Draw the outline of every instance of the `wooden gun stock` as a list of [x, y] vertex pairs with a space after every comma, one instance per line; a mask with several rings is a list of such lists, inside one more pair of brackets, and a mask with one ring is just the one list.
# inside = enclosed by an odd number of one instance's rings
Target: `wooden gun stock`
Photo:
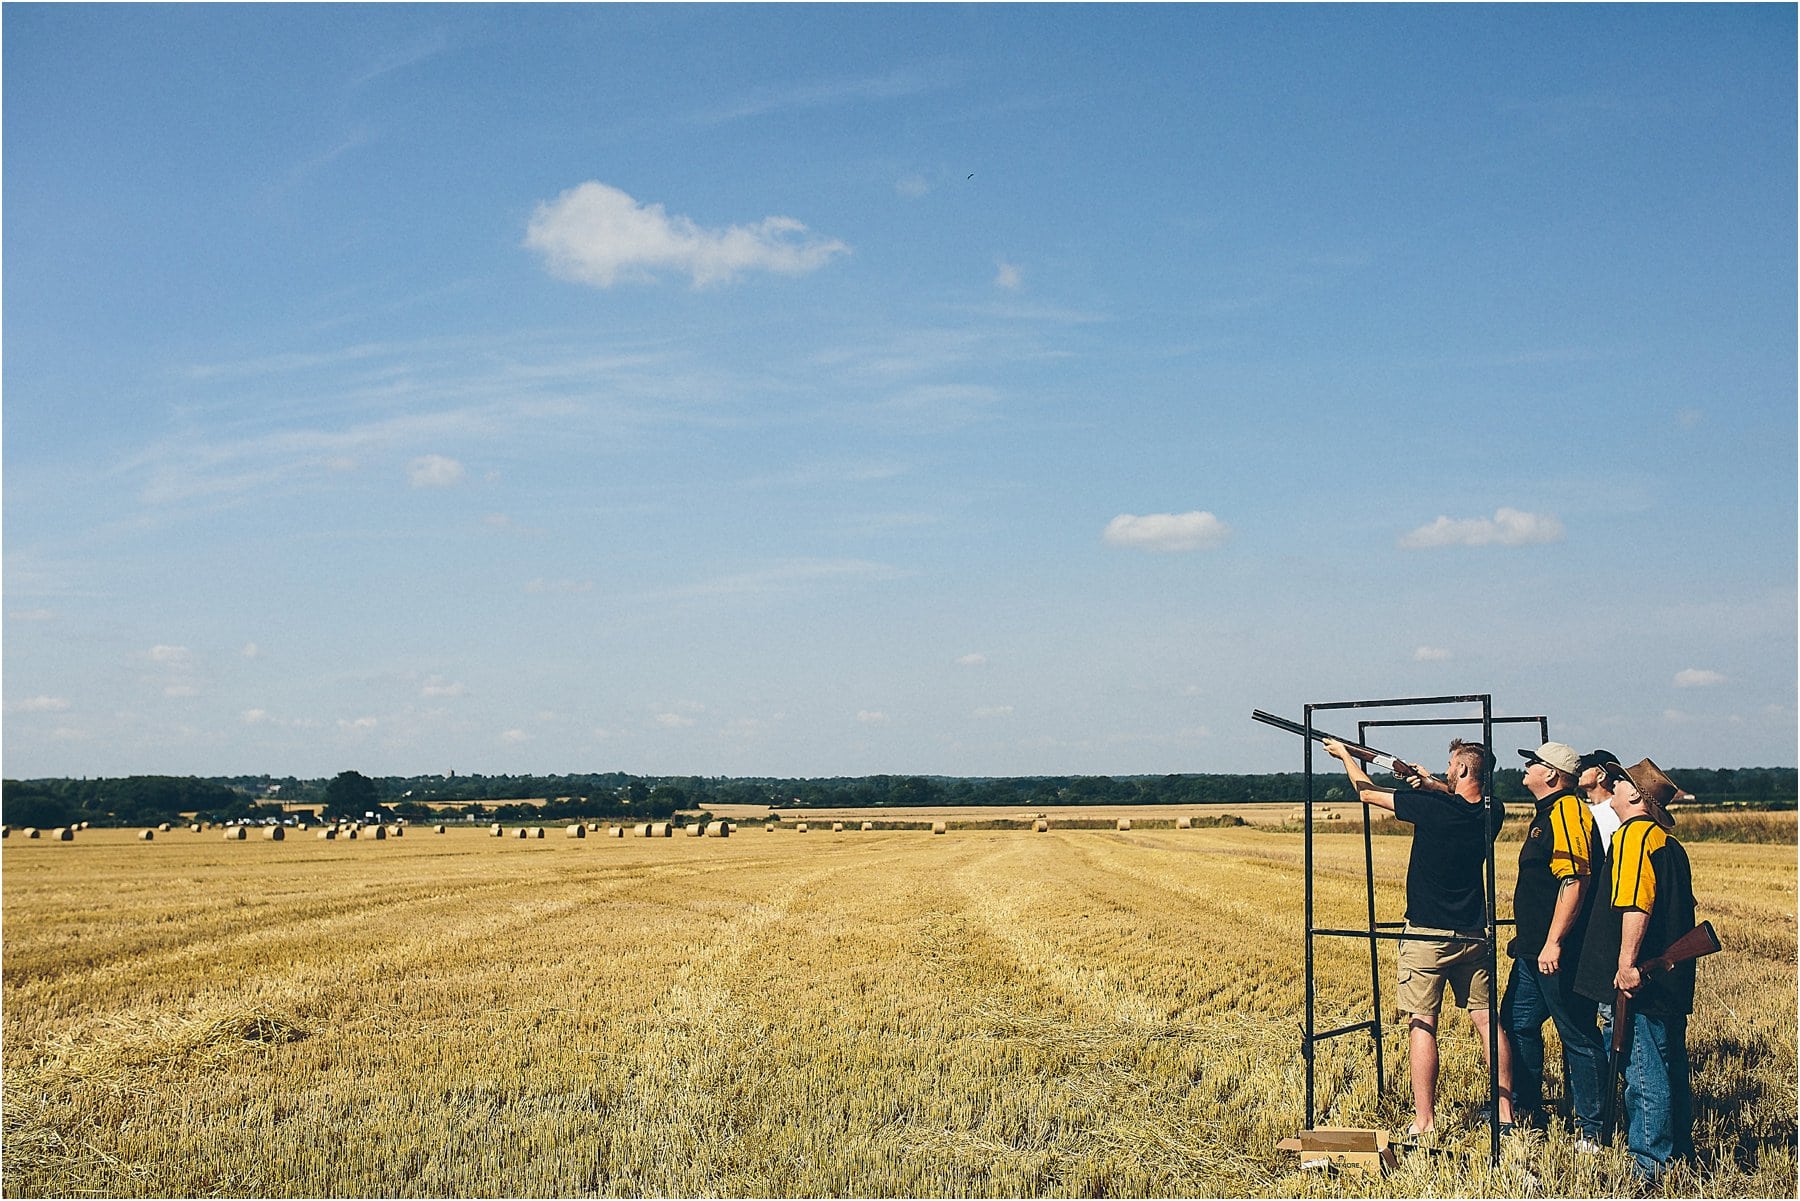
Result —
[[[1616, 990], [1614, 1000], [1608, 1072], [1601, 1114], [1604, 1141], [1610, 1142], [1616, 1125], [1617, 1109], [1617, 1078], [1624, 1065], [1623, 1061], [1630, 1023], [1630, 997], [1622, 990]], [[1722, 946], [1709, 920], [1701, 923], [1669, 945], [1662, 953], [1638, 965], [1640, 971], [1646, 978], [1666, 972], [1678, 964], [1720, 951]]]

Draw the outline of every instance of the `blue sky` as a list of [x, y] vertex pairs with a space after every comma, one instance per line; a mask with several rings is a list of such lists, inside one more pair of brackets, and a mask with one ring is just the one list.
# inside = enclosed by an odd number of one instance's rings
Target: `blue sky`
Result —
[[[1097, 774], [1293, 770], [1295, 740], [1249, 722], [1249, 710], [1378, 697], [1492, 693], [1500, 714], [1547, 714], [1554, 738], [1679, 767], [1796, 762], [1796, 17], [1792, 6], [5, 6], [4, 13], [4, 769], [7, 775], [605, 772], [712, 775]], [[1405, 732], [1390, 749], [1437, 762], [1445, 735]]]

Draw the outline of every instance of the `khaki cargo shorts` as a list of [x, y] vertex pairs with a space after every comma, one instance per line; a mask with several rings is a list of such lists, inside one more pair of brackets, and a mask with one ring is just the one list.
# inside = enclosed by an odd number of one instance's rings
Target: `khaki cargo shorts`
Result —
[[[1407, 923], [1404, 932], [1410, 935], [1434, 936], [1445, 941], [1404, 939], [1399, 942], [1397, 1008], [1404, 1014], [1439, 1014], [1445, 985], [1449, 984], [1457, 1006], [1472, 1010], [1493, 1009], [1494, 987], [1488, 968], [1483, 931], [1454, 931], [1417, 927]], [[1453, 937], [1470, 938], [1472, 942], [1447, 941]]]

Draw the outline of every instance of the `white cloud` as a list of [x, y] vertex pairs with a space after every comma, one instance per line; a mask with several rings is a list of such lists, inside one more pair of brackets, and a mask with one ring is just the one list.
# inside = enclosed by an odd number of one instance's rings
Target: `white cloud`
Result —
[[442, 488], [451, 487], [461, 482], [465, 475], [465, 468], [457, 460], [440, 455], [432, 454], [415, 458], [411, 463], [408, 470], [409, 481], [414, 488]]
[[190, 698], [199, 695], [199, 690], [191, 684], [179, 683], [165, 686], [163, 692], [166, 697], [173, 698]]
[[1560, 521], [1552, 514], [1532, 514], [1502, 506], [1491, 518], [1454, 519], [1441, 515], [1433, 522], [1410, 532], [1400, 539], [1399, 546], [1408, 549], [1424, 549], [1451, 546], [1522, 545], [1562, 541], [1564, 529]]
[[265, 723], [270, 719], [266, 710], [259, 708], [245, 709], [240, 715], [243, 723], [247, 725], [253, 725]]
[[426, 680], [421, 688], [421, 696], [429, 698], [455, 698], [467, 695], [468, 689], [463, 683], [449, 681], [440, 676], [434, 675]]
[[818, 269], [849, 248], [842, 241], [811, 236], [805, 225], [789, 217], [769, 216], [754, 224], [707, 230], [685, 216], [671, 216], [658, 204], [641, 205], [624, 191], [591, 180], [562, 193], [556, 200], [538, 206], [529, 224], [524, 245], [542, 254], [547, 269], [558, 277], [607, 289], [620, 281], [653, 280], [662, 271], [685, 273], [696, 288], [728, 282], [753, 269], [793, 275]]
[[10, 711], [18, 713], [39, 713], [62, 712], [69, 710], [71, 706], [70, 702], [63, 698], [47, 696], [38, 696], [16, 702], [9, 706]]
[[980, 653], [969, 653], [958, 658], [954, 661], [958, 666], [971, 667], [984, 666], [987, 662], [987, 657]]
[[501, 741], [511, 744], [520, 744], [531, 740], [531, 735], [523, 730], [514, 728], [504, 731], [500, 736]]
[[159, 644], [150, 648], [147, 655], [153, 662], [172, 665], [182, 665], [190, 662], [191, 654], [190, 649], [184, 646], [163, 645]]
[[997, 264], [997, 272], [993, 282], [996, 287], [1006, 290], [1017, 291], [1022, 285], [1022, 275], [1021, 270], [1018, 266], [1002, 261]]
[[900, 195], [915, 199], [923, 197], [930, 191], [930, 186], [927, 180], [920, 174], [908, 174], [895, 182], [895, 191]]
[[886, 714], [880, 711], [860, 710], [856, 715], [856, 720], [861, 723], [868, 724], [885, 724], [888, 719]]
[[250, 659], [254, 659], [259, 657], [261, 653], [259, 646], [253, 642], [249, 642], [242, 647], [240, 654], [245, 658]]
[[690, 727], [695, 724], [694, 719], [681, 714], [669, 712], [655, 714], [654, 720], [657, 725], [667, 729], [677, 729]]
[[1421, 645], [1413, 652], [1413, 660], [1419, 662], [1437, 662], [1448, 661], [1453, 657], [1450, 649]]
[[976, 708], [971, 715], [978, 719], [991, 719], [1012, 716], [1015, 707], [1009, 705]]
[[1103, 533], [1104, 540], [1110, 544], [1162, 552], [1176, 552], [1216, 548], [1230, 536], [1230, 528], [1208, 511], [1191, 511], [1180, 514], [1119, 515], [1110, 522]]
[[343, 730], [362, 730], [373, 729], [379, 724], [377, 718], [364, 716], [354, 719], [339, 719], [337, 723], [338, 727]]
[[56, 619], [57, 615], [56, 611], [47, 608], [14, 610], [7, 613], [8, 620], [15, 622], [48, 622]]
[[1673, 679], [1674, 686], [1681, 688], [1708, 687], [1724, 683], [1728, 679], [1725, 675], [1714, 670], [1693, 668], [1689, 668], [1676, 673]]

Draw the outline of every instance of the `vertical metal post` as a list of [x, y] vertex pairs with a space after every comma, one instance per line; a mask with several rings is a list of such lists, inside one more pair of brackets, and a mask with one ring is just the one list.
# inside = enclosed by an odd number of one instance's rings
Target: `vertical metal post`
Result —
[[[1365, 860], [1365, 877], [1369, 942], [1371, 1008], [1371, 1030], [1374, 1046], [1378, 1098], [1385, 1090], [1384, 1054], [1382, 1032], [1380, 971], [1378, 948], [1375, 888], [1373, 880], [1372, 829], [1370, 807], [1358, 800], [1362, 811]], [[1358, 738], [1366, 744], [1367, 740], [1366, 723], [1359, 721]]]
[[1305, 863], [1304, 918], [1306, 930], [1305, 959], [1305, 1024], [1302, 1048], [1306, 1066], [1306, 1128], [1315, 1127], [1315, 1049], [1313, 1041], [1315, 1029], [1314, 890], [1313, 806], [1314, 782], [1312, 768], [1312, 724], [1313, 706], [1307, 704], [1304, 713], [1306, 735], [1303, 740], [1304, 774], [1303, 804], [1304, 812], [1304, 852]]
[[1502, 1036], [1500, 1014], [1501, 985], [1497, 968], [1497, 901], [1495, 848], [1497, 839], [1488, 837], [1495, 805], [1499, 803], [1495, 796], [1498, 756], [1494, 746], [1491, 696], [1483, 695], [1482, 700], [1482, 742], [1492, 763], [1483, 774], [1483, 837], [1489, 842], [1486, 857], [1486, 906], [1485, 923], [1486, 947], [1492, 996], [1489, 1016], [1490, 1142], [1491, 1163], [1497, 1167], [1500, 1161], [1499, 1076], [1499, 1041]]

